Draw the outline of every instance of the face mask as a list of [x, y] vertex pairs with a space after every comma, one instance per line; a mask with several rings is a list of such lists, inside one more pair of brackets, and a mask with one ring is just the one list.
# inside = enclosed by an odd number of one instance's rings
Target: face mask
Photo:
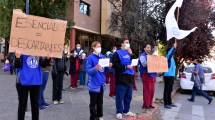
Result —
[[113, 50], [113, 52], [116, 52], [116, 50]]
[[80, 48], [81, 47], [77, 47], [78, 51]]
[[126, 50], [130, 48], [130, 44], [129, 43], [125, 45], [125, 48]]
[[102, 48], [101, 47], [99, 48], [95, 48], [95, 52], [99, 54], [100, 53], [101, 53]]
[[198, 63], [193, 63], [195, 65]]

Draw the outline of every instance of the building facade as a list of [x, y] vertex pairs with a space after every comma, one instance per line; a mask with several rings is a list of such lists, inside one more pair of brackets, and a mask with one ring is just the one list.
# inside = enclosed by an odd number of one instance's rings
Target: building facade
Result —
[[100, 41], [101, 25], [100, 23], [101, 19], [101, 0], [71, 0], [69, 4], [68, 2], [67, 13], [67, 19], [68, 21], [72, 19], [74, 21], [74, 25], [70, 30], [70, 49], [74, 49], [76, 44], [81, 44], [82, 48], [87, 53], [91, 52], [90, 51], [90, 46], [93, 41]]

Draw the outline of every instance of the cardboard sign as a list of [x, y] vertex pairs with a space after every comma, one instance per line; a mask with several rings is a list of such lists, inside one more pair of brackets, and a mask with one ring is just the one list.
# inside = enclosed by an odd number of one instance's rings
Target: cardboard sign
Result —
[[4, 54], [2, 53], [0, 53], [0, 60], [3, 60], [4, 58]]
[[101, 67], [109, 67], [110, 61], [109, 57], [108, 59], [99, 59], [99, 65], [101, 65]]
[[12, 23], [11, 30], [10, 41], [9, 48], [9, 52], [14, 52], [17, 50], [15, 49], [20, 49], [22, 52], [22, 54], [37, 56], [47, 56], [51, 53], [54, 53], [54, 57], [58, 58], [62, 58], [62, 53], [64, 49], [64, 41], [67, 24], [67, 21], [58, 20], [35, 16], [31, 15], [27, 15], [21, 11], [19, 10], [14, 10], [13, 13]]
[[155, 72], [159, 72], [157, 73], [162, 72], [167, 72], [168, 70], [168, 65], [167, 58], [163, 56], [159, 56], [151, 55], [153, 56], [147, 55], [147, 64], [148, 72], [150, 73]]

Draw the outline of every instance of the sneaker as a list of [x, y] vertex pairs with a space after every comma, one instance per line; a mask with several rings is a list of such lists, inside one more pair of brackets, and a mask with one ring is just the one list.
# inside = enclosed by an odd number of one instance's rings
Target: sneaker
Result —
[[188, 101], [193, 102], [195, 101], [191, 99], [187, 99]]
[[169, 109], [170, 109], [172, 108], [168, 105], [164, 105], [164, 108]]
[[117, 116], [115, 117], [119, 120], [120, 120], [124, 119], [122, 118], [122, 114], [120, 113], [119, 113], [115, 115]]
[[171, 107], [178, 107], [176, 105], [172, 104], [168, 105]]
[[213, 99], [212, 97], [211, 100], [210, 99], [208, 104], [212, 104], [211, 103]]
[[55, 105], [56, 105], [60, 103], [56, 100], [52, 103]]
[[105, 120], [101, 117], [99, 118], [97, 119], [99, 120]]
[[149, 105], [149, 108], [154, 109], [155, 107], [151, 105], [150, 107]]
[[41, 110], [45, 110], [47, 108], [43, 106], [40, 106], [39, 109]]
[[70, 87], [71, 90], [76, 89], [74, 87]]
[[125, 116], [129, 116], [132, 117], [136, 116], [136, 114], [129, 111], [130, 112], [124, 113]]
[[46, 102], [43, 106], [47, 108], [51, 106], [51, 105], [47, 103]]
[[57, 102], [60, 104], [63, 104], [65, 102], [61, 100]]

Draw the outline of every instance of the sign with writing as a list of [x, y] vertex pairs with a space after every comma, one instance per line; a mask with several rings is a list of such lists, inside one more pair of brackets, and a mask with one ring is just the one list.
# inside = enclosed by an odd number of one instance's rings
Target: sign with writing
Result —
[[3, 60], [4, 58], [4, 54], [2, 53], [0, 53], [0, 60]]
[[58, 58], [62, 58], [62, 53], [64, 49], [64, 41], [67, 23], [67, 21], [58, 20], [41, 17], [31, 15], [27, 15], [21, 11], [19, 10], [14, 10], [13, 13], [12, 23], [11, 30], [10, 41], [9, 48], [9, 52], [15, 52], [17, 48], [21, 50], [23, 54], [37, 56], [48, 56], [48, 54], [53, 53], [54, 53], [54, 57]]
[[137, 66], [138, 64], [138, 59], [132, 59], [131, 67], [132, 66]]
[[168, 70], [168, 63], [166, 57], [162, 56], [148, 55], [147, 56], [147, 65], [148, 71], [149, 73], [156, 72], [167, 72]]
[[99, 63], [98, 64], [102, 66], [100, 67], [109, 67], [110, 61], [109, 57], [108, 59], [99, 59]]

